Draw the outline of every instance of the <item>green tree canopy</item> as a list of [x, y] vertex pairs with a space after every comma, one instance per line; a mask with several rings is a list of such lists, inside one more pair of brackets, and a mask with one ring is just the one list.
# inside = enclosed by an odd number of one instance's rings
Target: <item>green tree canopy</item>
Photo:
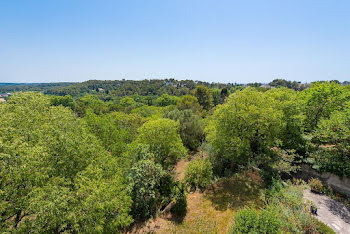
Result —
[[212, 96], [210, 91], [211, 90], [206, 87], [201, 85], [198, 85], [194, 91], [194, 93], [197, 98], [199, 103], [205, 110], [209, 110], [211, 108], [212, 104]]
[[135, 114], [128, 114], [121, 112], [116, 112], [98, 115], [94, 114], [92, 111], [88, 110], [86, 115], [84, 118], [89, 127], [89, 130], [97, 136], [101, 140], [104, 147], [115, 156], [119, 157], [126, 149], [127, 144], [131, 143], [137, 135], [137, 129], [142, 125], [144, 121], [139, 115]]
[[307, 89], [303, 91], [301, 97], [304, 102], [304, 113], [306, 117], [305, 122], [305, 127], [307, 131], [312, 131], [317, 125], [321, 118], [329, 118], [329, 117], [333, 111], [339, 110], [343, 109], [345, 102], [349, 100], [350, 97], [348, 89], [336, 83], [332, 82], [331, 83], [327, 82], [317, 82], [312, 84], [311, 88]]
[[49, 98], [39, 93], [28, 92], [13, 95], [8, 103], [0, 106], [0, 113], [2, 117], [0, 128], [0, 231], [37, 232], [108, 232], [112, 230], [117, 230], [130, 224], [133, 220], [129, 215], [132, 200], [127, 192], [126, 184], [116, 160], [102, 147], [97, 139], [88, 132], [82, 120], [78, 119], [70, 109], [60, 106], [50, 106]]
[[163, 106], [176, 105], [178, 100], [179, 100], [179, 98], [175, 96], [171, 96], [167, 94], [164, 94], [162, 95], [156, 99], [156, 102], [158, 106]]
[[202, 110], [202, 108], [199, 103], [197, 98], [191, 95], [186, 95], [182, 97], [181, 97], [177, 104], [177, 108], [180, 110], [182, 110], [191, 109], [193, 113], [198, 114], [200, 114]]
[[176, 162], [178, 158], [185, 155], [186, 151], [185, 147], [184, 147], [178, 132], [179, 128], [179, 124], [173, 120], [167, 119], [158, 119], [156, 120], [151, 120], [147, 122], [141, 127], [139, 129], [139, 134], [136, 139], [133, 145], [146, 144], [150, 146], [150, 152], [155, 155], [155, 162], [161, 164], [165, 168], [172, 165]]
[[99, 114], [106, 113], [108, 110], [107, 105], [101, 100], [96, 96], [91, 95], [87, 95], [77, 100], [76, 113], [81, 117], [85, 116], [86, 111], [87, 109], [91, 109], [95, 114]]
[[283, 88], [276, 89], [271, 89], [266, 92], [266, 95], [274, 99], [274, 108], [284, 113], [282, 119], [285, 124], [281, 127], [280, 138], [282, 141], [281, 148], [286, 149], [295, 149], [300, 154], [305, 154], [305, 141], [303, 136], [304, 132], [304, 128], [303, 126], [305, 118], [302, 112], [302, 103], [299, 96], [298, 92], [291, 89]]
[[268, 163], [273, 155], [271, 148], [279, 142], [280, 131], [283, 126], [283, 112], [275, 108], [276, 104], [275, 100], [264, 93], [256, 91], [252, 88], [247, 88], [231, 95], [224, 104], [215, 111], [213, 119], [213, 126], [208, 128], [209, 132], [208, 137], [209, 142], [212, 143], [215, 153], [214, 166], [219, 174], [224, 173], [225, 169], [231, 170], [240, 166], [245, 166], [252, 164]]
[[69, 95], [65, 96], [55, 96], [51, 97], [50, 101], [51, 105], [56, 106], [63, 105], [61, 106], [69, 107], [73, 110], [75, 110], [76, 104], [73, 98]]
[[204, 138], [204, 132], [203, 125], [201, 121], [201, 118], [197, 115], [193, 114], [192, 110], [185, 110], [181, 111], [177, 110], [173, 110], [165, 114], [164, 117], [177, 121], [179, 121], [180, 135], [183, 143], [188, 149], [192, 150], [196, 150], [201, 144]]

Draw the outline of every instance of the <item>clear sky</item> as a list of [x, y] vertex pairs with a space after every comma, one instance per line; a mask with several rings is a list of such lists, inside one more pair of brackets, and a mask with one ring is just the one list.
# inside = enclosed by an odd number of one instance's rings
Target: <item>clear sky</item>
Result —
[[145, 79], [164, 78], [187, 79], [222, 82], [268, 82], [276, 78], [283, 78], [289, 80], [308, 81], [337, 79], [341, 81], [350, 79], [350, 0], [293, 0], [259, 1], [243, 0], [237, 1], [207, 0], [158, 0], [126, 0], [120, 1], [88, 0], [0, 0], [0, 82], [34, 82], [83, 81], [91, 79]]

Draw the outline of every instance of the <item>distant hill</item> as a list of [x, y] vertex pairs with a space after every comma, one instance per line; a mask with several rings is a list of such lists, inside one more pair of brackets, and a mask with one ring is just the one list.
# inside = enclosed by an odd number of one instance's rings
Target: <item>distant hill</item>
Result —
[[0, 83], [0, 92], [9, 92], [28, 91], [36, 91], [45, 92], [50, 89], [55, 88], [57, 88], [69, 86], [74, 84], [76, 83], [70, 82], [59, 82], [55, 83]]
[[65, 95], [70, 95], [74, 97], [82, 96], [86, 94], [90, 94], [103, 93], [108, 95], [119, 96], [137, 95], [146, 96], [152, 95], [157, 96], [165, 93], [178, 96], [189, 94], [191, 90], [195, 89], [196, 86], [203, 85], [209, 88], [216, 88], [220, 89], [225, 88], [230, 89], [238, 84], [234, 84], [212, 83], [199, 81], [187, 80], [164, 79], [164, 80], [156, 79], [158, 80], [141, 80], [137, 81], [133, 80], [90, 80], [85, 82], [77, 83], [67, 86], [56, 87], [48, 89], [43, 93], [62, 96]]

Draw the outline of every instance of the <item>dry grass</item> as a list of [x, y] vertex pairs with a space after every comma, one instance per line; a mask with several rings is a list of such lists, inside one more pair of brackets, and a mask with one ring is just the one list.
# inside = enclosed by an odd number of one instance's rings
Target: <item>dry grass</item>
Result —
[[223, 179], [211, 186], [203, 193], [197, 191], [188, 195], [188, 206], [186, 215], [183, 217], [173, 217], [170, 215], [167, 217], [159, 217], [150, 221], [141, 228], [135, 231], [135, 233], [227, 233], [234, 222], [233, 216], [237, 211], [245, 206], [249, 206], [254, 205], [258, 207], [263, 205], [262, 201], [260, 197], [262, 189], [262, 181], [258, 173], [254, 171], [247, 171], [245, 172], [230, 178]]
[[187, 166], [190, 161], [187, 159], [181, 159], [176, 165], [174, 169], [176, 175], [176, 179], [180, 181], [184, 178], [185, 174], [185, 170]]

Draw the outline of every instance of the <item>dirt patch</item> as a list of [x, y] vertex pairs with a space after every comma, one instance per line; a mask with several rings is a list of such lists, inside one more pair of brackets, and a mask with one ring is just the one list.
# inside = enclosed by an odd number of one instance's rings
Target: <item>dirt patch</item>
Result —
[[174, 169], [174, 170], [176, 174], [176, 179], [180, 181], [184, 178], [185, 174], [185, 170], [187, 166], [190, 161], [187, 159], [181, 159], [176, 165]]
[[257, 207], [264, 205], [260, 197], [262, 189], [262, 181], [258, 173], [253, 171], [248, 171], [238, 175], [234, 176], [230, 178], [222, 179], [211, 186], [203, 193], [199, 191], [188, 194], [187, 199], [188, 206], [186, 214], [181, 220], [169, 214], [165, 217], [157, 217], [136, 229], [131, 233], [227, 233], [233, 224], [234, 222], [234, 215], [237, 211], [245, 206], [255, 205]]

